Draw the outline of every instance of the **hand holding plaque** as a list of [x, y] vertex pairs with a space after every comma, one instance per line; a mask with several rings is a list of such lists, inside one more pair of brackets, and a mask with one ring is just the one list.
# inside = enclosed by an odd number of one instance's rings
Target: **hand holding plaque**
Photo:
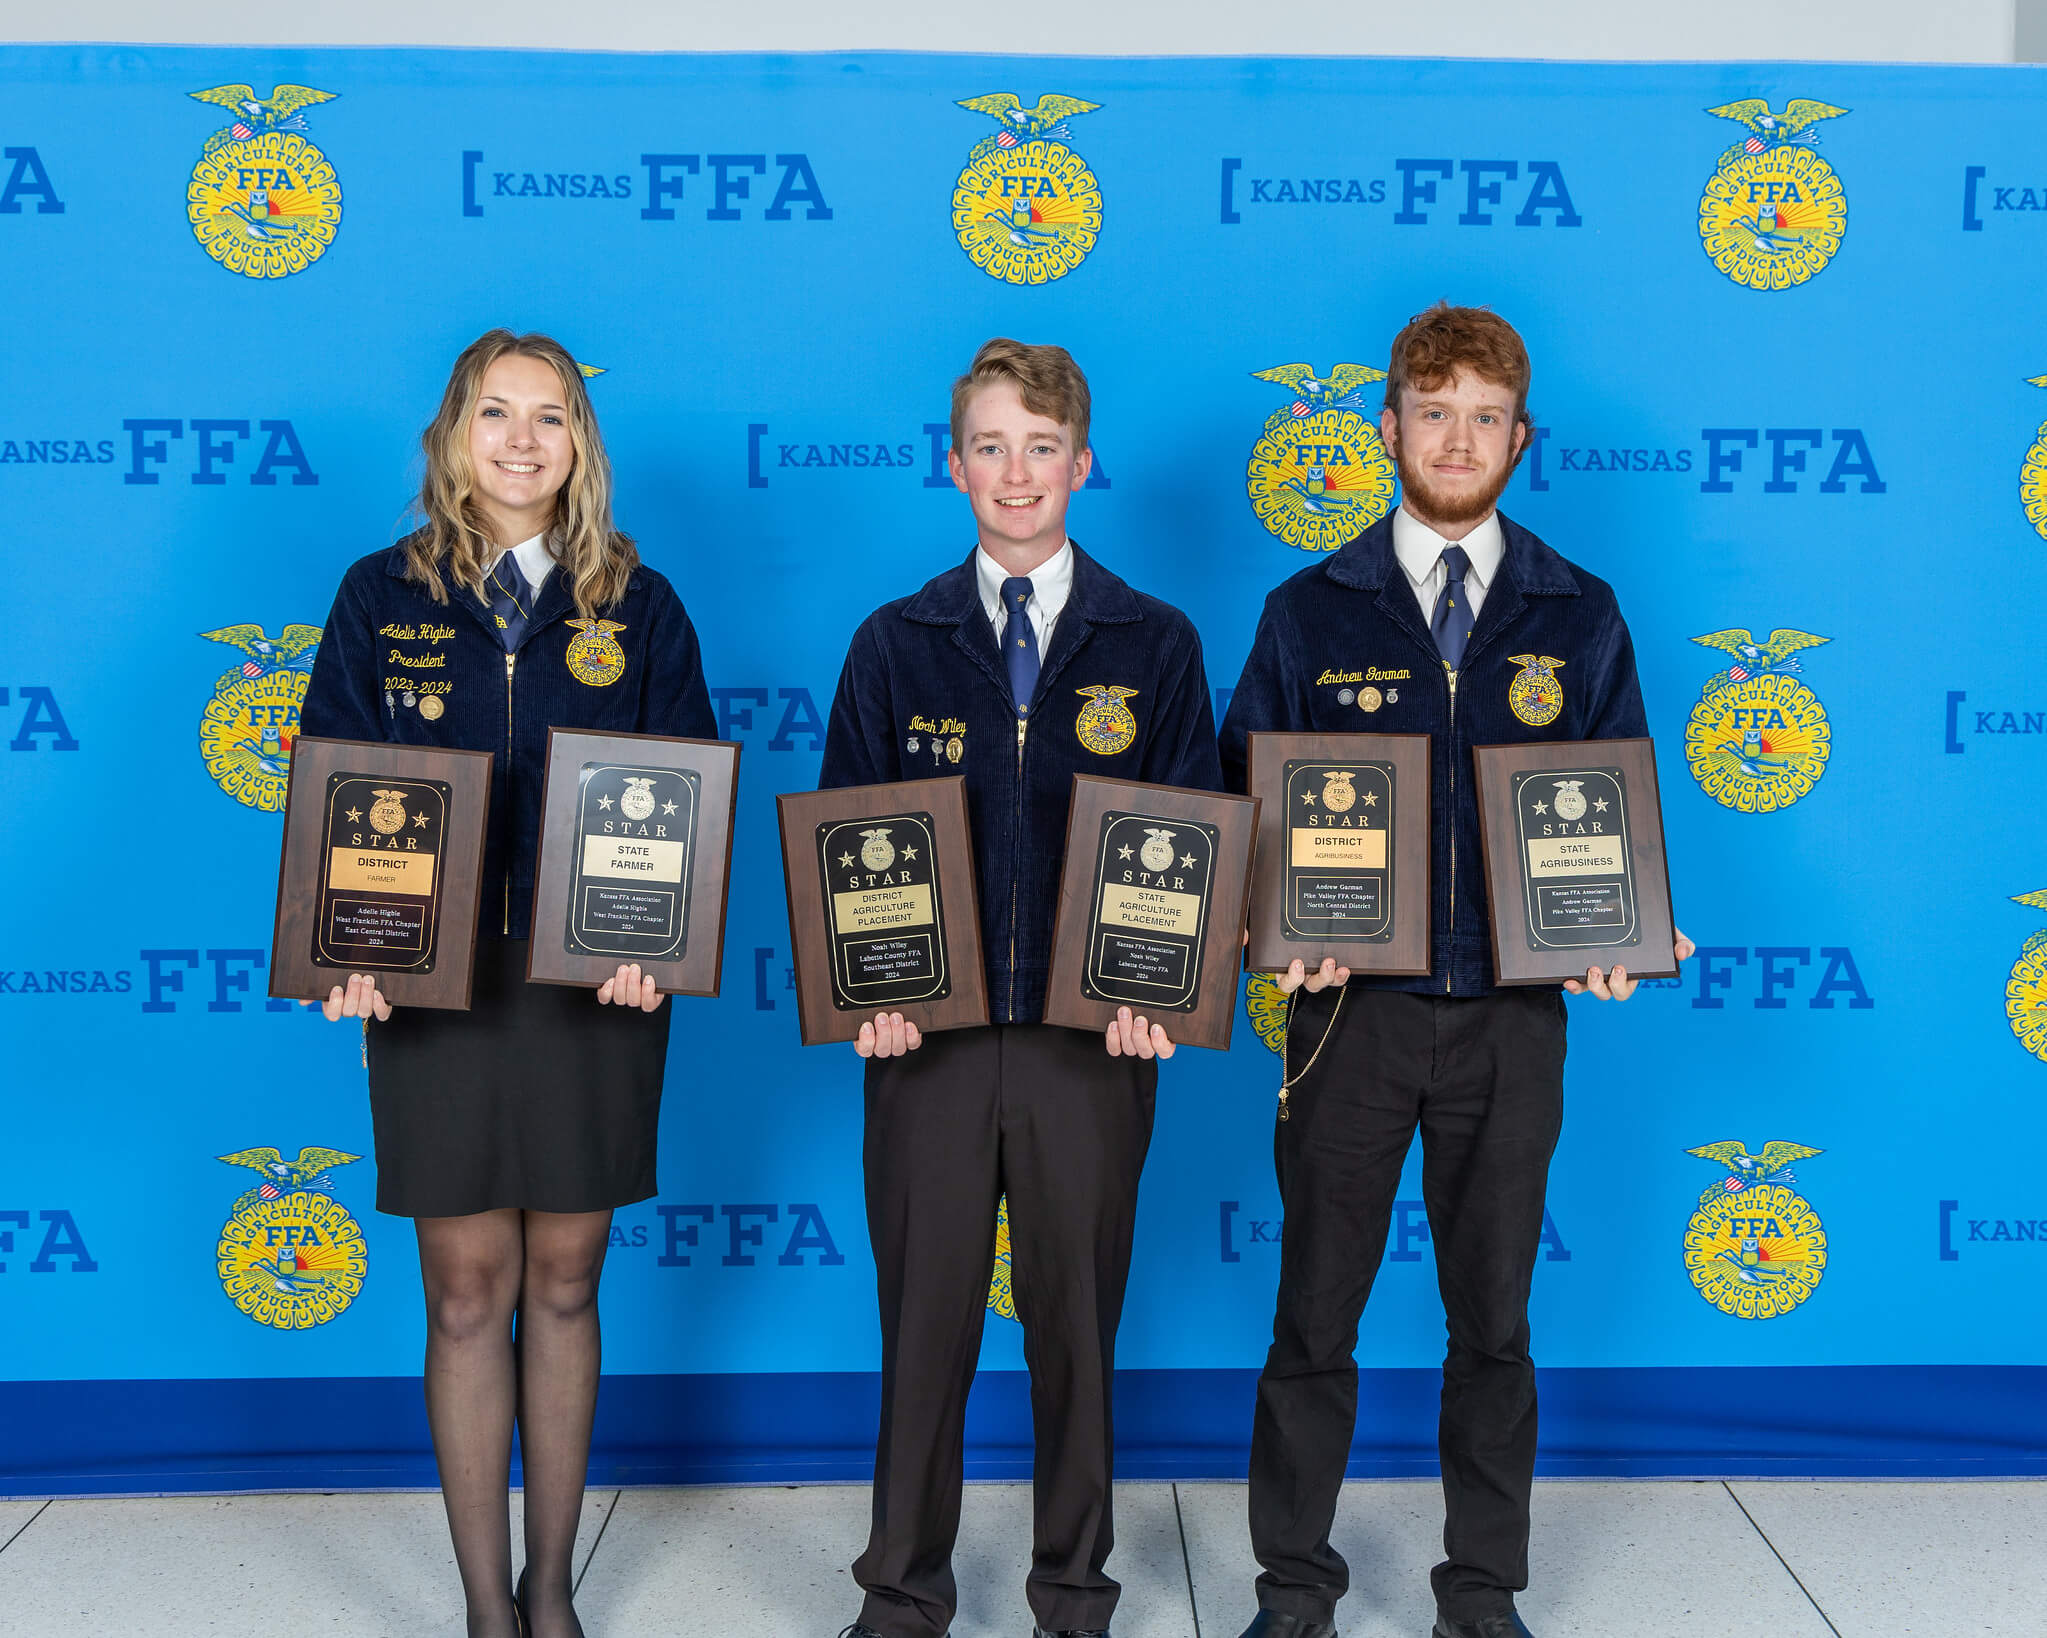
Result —
[[1239, 960], [1259, 811], [1258, 799], [1077, 775], [1074, 780], [1044, 1014], [1044, 1022], [1102, 1033], [1123, 1006], [1163, 1027], [1173, 1043], [1227, 1050], [1234, 1018]]
[[1639, 738], [1475, 747], [1477, 793], [1489, 897], [1495, 983], [1508, 986], [1582, 980], [1589, 968], [1622, 965], [1637, 979], [1675, 977], [1675, 939], [1652, 741]]
[[1255, 732], [1249, 736], [1249, 793], [1262, 799], [1246, 961], [1252, 971], [1283, 972], [1297, 959], [1311, 973], [1328, 957], [1354, 972], [1425, 976], [1431, 969], [1430, 918], [1431, 741], [1428, 735], [1336, 734]]
[[988, 1023], [986, 980], [981, 951], [976, 886], [963, 776], [783, 795], [777, 798], [796, 972], [800, 1031], [805, 1045], [854, 1040], [879, 1011], [896, 1012], [923, 1033]]
[[714, 996], [718, 993], [740, 748], [736, 743], [551, 728], [526, 975], [529, 981], [598, 988], [624, 964], [637, 964], [662, 994]]
[[467, 1011], [480, 902], [482, 856], [492, 762], [491, 753], [301, 737], [294, 744], [287, 798], [269, 985], [272, 997], [322, 1001], [356, 972], [374, 977], [377, 990], [392, 1004]]

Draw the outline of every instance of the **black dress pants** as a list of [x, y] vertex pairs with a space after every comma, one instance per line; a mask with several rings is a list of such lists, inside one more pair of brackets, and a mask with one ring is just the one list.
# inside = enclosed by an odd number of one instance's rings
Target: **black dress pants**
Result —
[[1431, 1574], [1440, 1613], [1464, 1622], [1507, 1611], [1526, 1582], [1530, 1498], [1538, 1425], [1526, 1309], [1543, 1216], [1547, 1172], [1561, 1126], [1565, 1022], [1562, 992], [1542, 986], [1463, 999], [1352, 987], [1299, 998], [1288, 1037], [1288, 1075], [1299, 1073], [1329, 1032], [1318, 1058], [1289, 1092], [1289, 1119], [1276, 1124], [1275, 1153], [1284, 1220], [1274, 1339], [1259, 1383], [1250, 1458], [1249, 1508], [1261, 1606], [1316, 1622], [1330, 1621], [1348, 1583], [1347, 1565], [1328, 1540], [1357, 1420], [1357, 1329], [1383, 1255], [1401, 1167], [1417, 1127], [1423, 1140], [1423, 1189], [1448, 1331], [1439, 1430], [1447, 1557]]
[[864, 1158], [869, 1231], [877, 1269], [882, 1345], [882, 1394], [870, 1542], [852, 1570], [866, 1594], [860, 1621], [888, 1638], [943, 1638], [958, 1602], [951, 1560], [960, 1520], [964, 1413], [981, 1346], [992, 1267], [998, 1198], [1007, 1193], [1014, 1297], [1029, 1367], [1035, 1440], [1033, 1558], [1025, 1592], [1038, 1624], [1051, 1631], [1107, 1628], [1121, 1588], [1103, 1572], [1113, 1544], [1111, 1399], [1115, 1341], [1129, 1268], [1139, 1178], [1153, 1127], [1156, 1061], [1106, 1055], [1101, 1036], [1033, 1023], [939, 1032], [909, 1055], [868, 1062]]

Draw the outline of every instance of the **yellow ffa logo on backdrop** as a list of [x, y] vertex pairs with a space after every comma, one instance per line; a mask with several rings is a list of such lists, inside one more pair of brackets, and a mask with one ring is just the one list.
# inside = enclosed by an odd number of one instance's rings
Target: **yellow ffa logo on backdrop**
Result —
[[1699, 201], [1699, 229], [1705, 251], [1720, 271], [1739, 284], [1760, 291], [1782, 290], [1805, 282], [1827, 265], [1838, 249], [1846, 228], [1847, 206], [1840, 178], [1815, 151], [1818, 123], [1849, 111], [1813, 100], [1793, 99], [1782, 114], [1772, 114], [1766, 100], [1753, 98], [1706, 110], [1747, 127], [1748, 136], [1724, 152]]
[[1724, 805], [1746, 813], [1782, 810], [1808, 794], [1824, 773], [1830, 754], [1831, 732], [1824, 709], [1812, 691], [1792, 675], [1802, 668], [1796, 652], [1831, 640], [1790, 629], [1775, 629], [1765, 643], [1756, 644], [1747, 628], [1734, 628], [1693, 638], [1695, 642], [1726, 651], [1736, 662], [1708, 679], [1686, 725], [1686, 758], [1694, 777], [1706, 793]]
[[1383, 370], [1340, 362], [1323, 378], [1304, 362], [1253, 372], [1254, 378], [1290, 388], [1292, 399], [1268, 417], [1247, 463], [1246, 488], [1254, 511], [1267, 530], [1288, 544], [1311, 552], [1340, 548], [1387, 512], [1394, 496], [1394, 470], [1383, 446], [1363, 387], [1386, 378]]
[[267, 100], [258, 100], [251, 84], [228, 84], [187, 95], [232, 111], [232, 120], [209, 136], [187, 184], [188, 218], [195, 236], [215, 260], [232, 271], [256, 279], [282, 278], [305, 270], [324, 253], [335, 237], [342, 215], [341, 188], [331, 163], [305, 135], [305, 108], [334, 99], [337, 94], [294, 84], [277, 84]]
[[277, 640], [268, 639], [259, 624], [247, 623], [199, 635], [240, 649], [246, 658], [217, 678], [214, 694], [205, 707], [199, 729], [200, 750], [209, 775], [230, 795], [245, 805], [272, 812], [284, 809], [292, 746], [299, 731], [300, 711], [323, 628], [296, 624], [286, 626]]
[[1046, 94], [1029, 110], [1014, 93], [999, 93], [959, 101], [957, 106], [992, 117], [1002, 129], [976, 144], [956, 181], [951, 220], [960, 244], [975, 265], [991, 276], [1012, 284], [1033, 285], [1054, 281], [1079, 266], [1096, 244], [1102, 222], [1102, 199], [1093, 170], [1063, 140], [1071, 135], [1067, 121], [1101, 106], [1066, 95]]
[[1793, 1188], [1792, 1163], [1822, 1154], [1822, 1150], [1783, 1141], [1767, 1142], [1760, 1156], [1750, 1156], [1740, 1142], [1725, 1141], [1686, 1151], [1725, 1166], [1730, 1174], [1705, 1189], [1684, 1233], [1685, 1267], [1701, 1297], [1726, 1314], [1757, 1321], [1787, 1314], [1808, 1299], [1822, 1279], [1827, 1261], [1827, 1237], [1817, 1213]]
[[[2043, 421], [2037, 429], [2022, 466], [2020, 478], [2020, 497], [2029, 523], [2042, 537], [2047, 537], [2047, 419]], [[2029, 378], [2028, 384], [2037, 387], [2047, 387], [2047, 375]]]
[[1001, 1317], [1014, 1321], [1018, 1320], [1012, 1284], [1012, 1244], [1005, 1194], [999, 1198], [994, 1263], [986, 1306]]
[[[2024, 1049], [2041, 1061], [2047, 1061], [2047, 932], [2037, 932], [2029, 937], [2009, 974], [2006, 993], [2006, 1011], [2010, 1027]], [[2014, 902], [2047, 911], [2047, 890], [2014, 897]]]
[[1136, 717], [1125, 702], [1138, 696], [1139, 691], [1118, 685], [1090, 685], [1074, 691], [1086, 700], [1076, 719], [1076, 735], [1083, 746], [1096, 754], [1113, 755], [1128, 749], [1134, 741], [1138, 728]]
[[217, 1249], [217, 1272], [228, 1297], [253, 1321], [282, 1330], [303, 1330], [327, 1322], [345, 1310], [361, 1291], [366, 1270], [366, 1244], [359, 1224], [332, 1196], [331, 1170], [361, 1157], [331, 1148], [303, 1147], [296, 1161], [285, 1161], [277, 1148], [267, 1146], [218, 1157], [222, 1162], [251, 1169], [261, 1180], [236, 1200], [222, 1229]]
[[1267, 974], [1253, 973], [1247, 976], [1244, 998], [1246, 1016], [1261, 1040], [1273, 1053], [1284, 1054], [1288, 1024], [1289, 998], [1281, 989], [1276, 978]]

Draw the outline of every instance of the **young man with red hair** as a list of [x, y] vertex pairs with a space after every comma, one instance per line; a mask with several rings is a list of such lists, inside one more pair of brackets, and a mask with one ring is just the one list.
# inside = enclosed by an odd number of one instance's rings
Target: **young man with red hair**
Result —
[[[1270, 594], [1220, 735], [1226, 784], [1244, 789], [1248, 734], [1256, 730], [1426, 733], [1432, 736], [1432, 969], [1428, 977], [1354, 977], [1330, 961], [1308, 974], [1297, 960], [1280, 984], [1296, 997], [1286, 1041], [1287, 1100], [1274, 1143], [1284, 1222], [1274, 1339], [1259, 1383], [1250, 1461], [1250, 1511], [1260, 1609], [1244, 1638], [1331, 1638], [1348, 1567], [1328, 1539], [1357, 1418], [1356, 1330], [1383, 1254], [1397, 1182], [1415, 1130], [1423, 1136], [1423, 1191], [1449, 1330], [1439, 1431], [1447, 1558], [1432, 1570], [1437, 1638], [1529, 1638], [1513, 1600], [1525, 1584], [1537, 1417], [1527, 1309], [1550, 1159], [1561, 1126], [1566, 1017], [1559, 988], [1494, 986], [1471, 757], [1473, 745], [1647, 735], [1630, 638], [1611, 589], [1495, 510], [1527, 442], [1530, 364], [1519, 334], [1490, 310], [1442, 304], [1414, 318], [1394, 340], [1380, 431], [1402, 480], [1401, 506], [1336, 553], [1294, 576]], [[1509, 690], [1530, 654], [1560, 658], [1561, 709], [1546, 715]], [[1625, 1001], [1636, 985], [1619, 965], [1561, 988]], [[1343, 676], [1375, 670], [1411, 680], [1389, 690], [1347, 687]]]

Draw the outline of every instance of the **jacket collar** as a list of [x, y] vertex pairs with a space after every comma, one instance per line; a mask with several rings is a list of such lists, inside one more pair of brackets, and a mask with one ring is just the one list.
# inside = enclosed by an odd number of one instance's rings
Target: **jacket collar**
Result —
[[[1582, 590], [1567, 561], [1528, 530], [1500, 512], [1499, 517], [1505, 545], [1501, 573], [1525, 596], [1579, 595]], [[1324, 572], [1338, 583], [1358, 589], [1379, 591], [1393, 581], [1406, 584], [1393, 549], [1393, 519], [1390, 511], [1328, 560]]]
[[[1144, 618], [1136, 596], [1127, 583], [1098, 563], [1075, 542], [1073, 586], [1060, 620], [1075, 614], [1090, 624], [1131, 623]], [[927, 582], [903, 607], [903, 617], [920, 623], [934, 625], [961, 625], [978, 617], [985, 625], [985, 610], [980, 598], [974, 553], [970, 551], [962, 563]]]
[[[570, 576], [558, 564], [538, 590], [526, 633], [527, 637], [575, 610]], [[461, 608], [496, 637], [488, 609], [463, 587], [448, 585], [449, 605]], [[385, 569], [388, 576], [401, 580], [408, 579], [408, 562], [402, 541], [385, 553]], [[628, 578], [627, 591], [638, 590], [643, 582], [642, 568], [636, 566]]]

